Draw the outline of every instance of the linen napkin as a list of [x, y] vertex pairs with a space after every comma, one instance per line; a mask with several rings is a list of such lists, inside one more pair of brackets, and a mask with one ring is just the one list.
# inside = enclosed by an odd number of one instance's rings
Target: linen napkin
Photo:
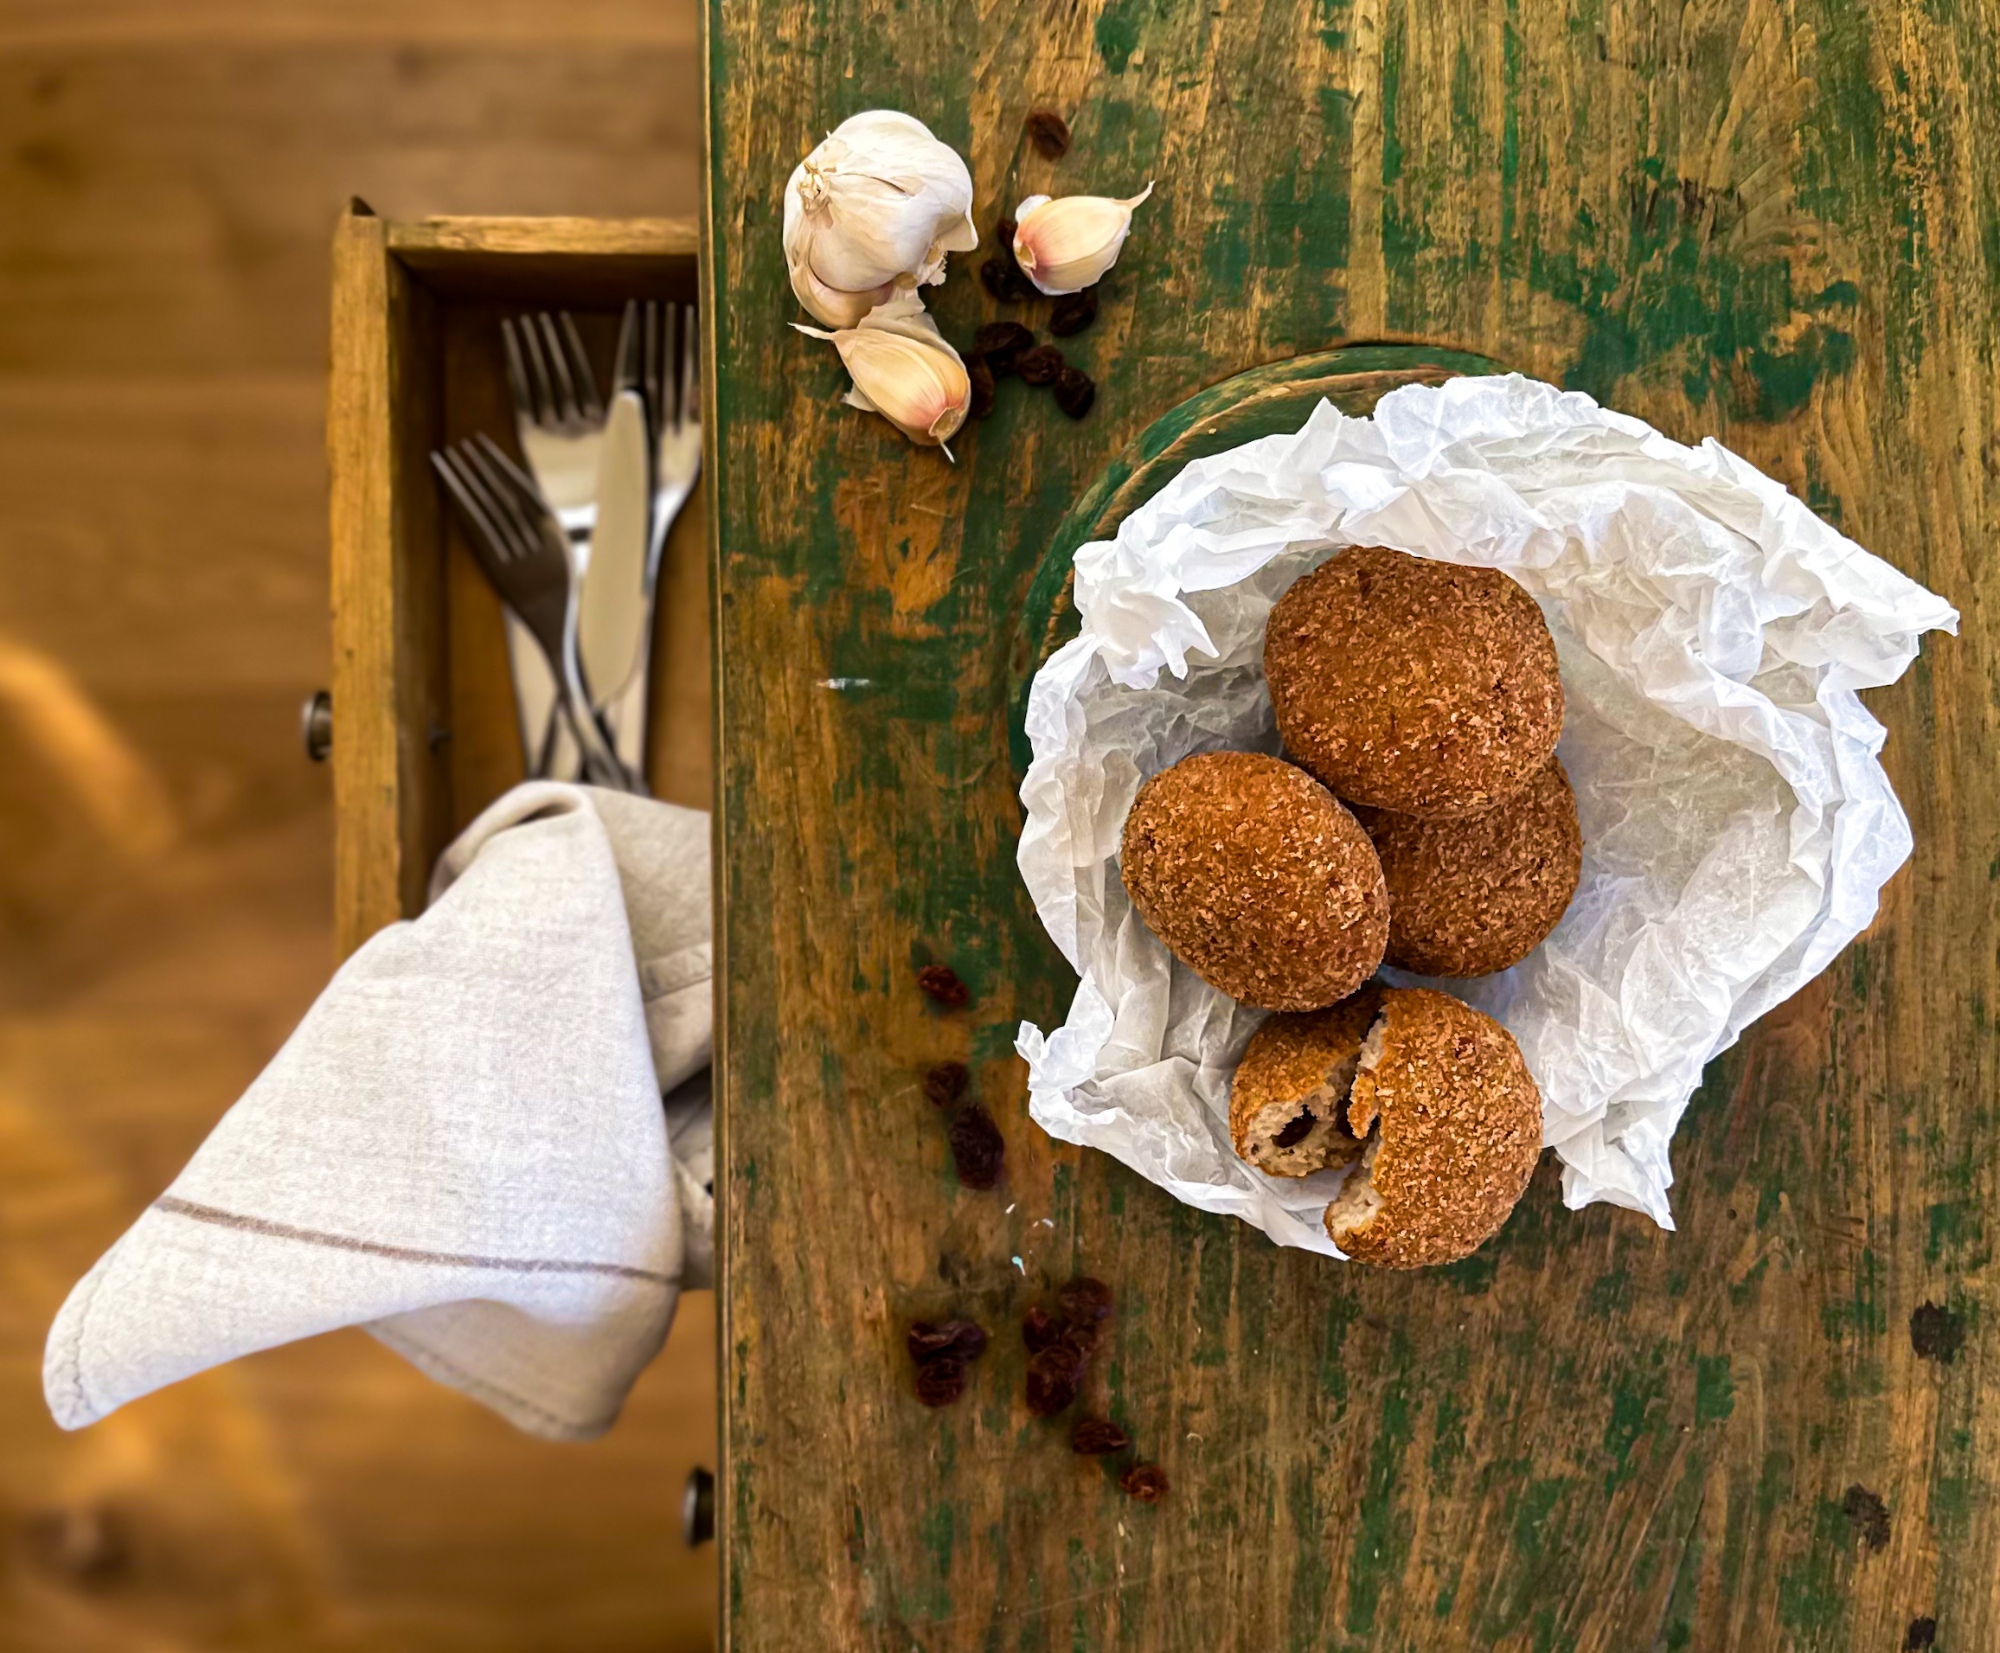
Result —
[[173, 1183], [72, 1291], [49, 1335], [43, 1386], [58, 1424], [76, 1429], [157, 1388], [242, 1354], [358, 1323], [436, 1379], [473, 1395], [531, 1434], [576, 1440], [601, 1434], [665, 1337], [681, 1288], [708, 1284], [713, 1250], [707, 1066], [712, 1043], [709, 818], [705, 813], [593, 788], [540, 781], [516, 788], [479, 817], [439, 860], [425, 914], [380, 932], [343, 965], [293, 1035]]

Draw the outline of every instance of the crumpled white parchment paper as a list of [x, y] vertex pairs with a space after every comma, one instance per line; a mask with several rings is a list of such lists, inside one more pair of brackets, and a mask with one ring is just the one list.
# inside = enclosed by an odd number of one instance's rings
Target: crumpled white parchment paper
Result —
[[1106, 540], [1076, 553], [1075, 594], [1083, 631], [1047, 661], [1031, 687], [1020, 869], [1045, 927], [1082, 978], [1065, 1024], [1048, 1035], [1024, 1022], [1016, 1046], [1030, 1066], [1031, 1116], [1053, 1136], [1106, 1150], [1186, 1203], [1249, 1221], [1278, 1242], [1338, 1256], [1319, 1220], [1343, 1173], [1269, 1180], [1236, 1159], [1226, 1129], [1229, 1076], [1263, 1013], [1237, 1005], [1173, 960], [1130, 907], [1115, 862], [1125, 815], [1142, 780], [1197, 750], [1278, 750], [1260, 659], [1268, 609], [1292, 582], [1344, 545], [1369, 544], [1508, 572], [1539, 601], [1559, 649], [1568, 713], [1559, 751], [1574, 784], [1586, 844], [1575, 903], [1542, 948], [1508, 973], [1441, 985], [1502, 1020], [1517, 1040], [1543, 1094], [1545, 1141], [1559, 1153], [1570, 1208], [1607, 1199], [1671, 1227], [1669, 1141], [1708, 1060], [1825, 967], [1876, 914], [1879, 889], [1911, 852], [1909, 824], [1876, 757], [1885, 735], [1854, 692], [1899, 678], [1928, 629], [1957, 629], [1954, 608], [1834, 530], [1771, 479], [1712, 440], [1692, 449], [1579, 395], [1511, 374], [1397, 389], [1362, 419], [1321, 404], [1302, 429], [1192, 463]]

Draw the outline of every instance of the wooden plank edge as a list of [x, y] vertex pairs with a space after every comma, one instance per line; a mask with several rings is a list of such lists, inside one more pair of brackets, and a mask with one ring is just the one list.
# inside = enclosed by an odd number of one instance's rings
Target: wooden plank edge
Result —
[[599, 219], [580, 217], [454, 217], [445, 216], [387, 225], [386, 249], [415, 270], [465, 255], [556, 257], [690, 257], [700, 252], [702, 224], [695, 218]]
[[399, 917], [403, 877], [394, 646], [394, 516], [390, 376], [389, 260], [383, 220], [350, 208], [336, 227], [332, 257], [331, 350], [326, 429], [330, 484], [332, 691], [336, 731], [332, 757], [335, 810], [335, 922], [337, 954], [344, 959], [375, 930]]

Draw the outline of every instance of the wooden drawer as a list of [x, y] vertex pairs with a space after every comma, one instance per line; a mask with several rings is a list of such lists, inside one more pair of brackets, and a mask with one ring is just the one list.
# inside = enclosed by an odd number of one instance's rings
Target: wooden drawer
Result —
[[[331, 473], [333, 700], [337, 942], [342, 958], [383, 925], [419, 912], [434, 857], [487, 803], [524, 777], [501, 610], [442, 501], [427, 459], [432, 449], [483, 430], [512, 450], [512, 415], [499, 332], [502, 317], [545, 308], [571, 310], [606, 378], [619, 314], [627, 299], [697, 300], [699, 231], [695, 220], [437, 219], [397, 224], [356, 203], [335, 232], [328, 442]], [[651, 773], [660, 796], [706, 809], [711, 791], [708, 561], [703, 488], [698, 488], [666, 545], [654, 641]]]

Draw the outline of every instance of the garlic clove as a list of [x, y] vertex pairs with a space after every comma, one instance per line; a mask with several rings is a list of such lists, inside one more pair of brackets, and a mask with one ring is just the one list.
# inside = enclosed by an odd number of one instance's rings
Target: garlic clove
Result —
[[832, 328], [854, 328], [872, 309], [893, 297], [897, 286], [892, 282], [857, 292], [844, 291], [827, 285], [819, 279], [808, 263], [802, 261], [791, 266], [790, 275], [792, 288], [801, 305], [818, 320]]
[[844, 400], [851, 406], [881, 414], [915, 443], [943, 447], [965, 422], [971, 399], [970, 377], [960, 356], [941, 335], [914, 292], [905, 288], [889, 301], [873, 309], [857, 326], [828, 332], [794, 323], [798, 331], [833, 343], [854, 383]]
[[1072, 293], [1096, 284], [1115, 264], [1130, 229], [1133, 210], [1148, 199], [1154, 187], [1150, 182], [1139, 195], [1125, 200], [1082, 196], [1055, 198], [1031, 196], [1017, 206], [1014, 251], [1021, 268], [1038, 290], [1051, 296]]
[[978, 235], [971, 221], [973, 186], [964, 161], [912, 116], [880, 109], [843, 121], [794, 171], [784, 194], [783, 244], [788, 266], [795, 274], [803, 264], [822, 287], [845, 293], [863, 293], [903, 279], [915, 282], [942, 281], [946, 253], [975, 249]]

